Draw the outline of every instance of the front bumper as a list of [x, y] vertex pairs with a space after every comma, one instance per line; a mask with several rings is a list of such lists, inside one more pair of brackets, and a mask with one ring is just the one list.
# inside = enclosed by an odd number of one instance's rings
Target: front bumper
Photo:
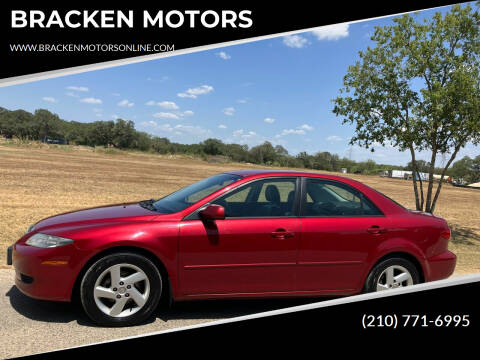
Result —
[[60, 301], [70, 301], [73, 287], [78, 270], [74, 260], [70, 255], [71, 249], [68, 249], [69, 245], [59, 248], [43, 249], [16, 243], [12, 249], [12, 262], [15, 269], [15, 285], [21, 292], [30, 297], [38, 299]]

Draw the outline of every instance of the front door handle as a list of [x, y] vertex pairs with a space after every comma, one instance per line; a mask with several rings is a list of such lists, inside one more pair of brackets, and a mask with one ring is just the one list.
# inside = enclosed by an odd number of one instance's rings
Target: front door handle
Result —
[[383, 227], [381, 227], [377, 225], [374, 225], [367, 229], [367, 233], [368, 232], [372, 234], [379, 234], [386, 233], [387, 231], [387, 229]]
[[276, 230], [272, 232], [271, 231], [271, 236], [278, 239], [284, 239], [292, 237], [295, 235], [294, 233], [281, 228], [280, 228]]

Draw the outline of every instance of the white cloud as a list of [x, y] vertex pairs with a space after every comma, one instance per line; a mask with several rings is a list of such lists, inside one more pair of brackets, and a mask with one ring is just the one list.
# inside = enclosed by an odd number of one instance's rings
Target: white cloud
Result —
[[[175, 119], [178, 120], [184, 117], [189, 117], [194, 115], [194, 112], [191, 110], [186, 110], [184, 111], [179, 111], [161, 112], [155, 113], [153, 116], [157, 118]], [[167, 110], [176, 110], [180, 108], [173, 102], [167, 101], [159, 102], [155, 102], [152, 100], [146, 103], [146, 105], [151, 106], [156, 105], [161, 107]]]
[[145, 105], [150, 106], [154, 106], [156, 105], [163, 108], [167, 110], [178, 110], [179, 108], [179, 106], [178, 105], [171, 101], [166, 101], [156, 102], [152, 100], [151, 100], [146, 103], [145, 104]]
[[178, 120], [179, 118], [179, 116], [177, 114], [169, 112], [159, 112], [154, 114], [153, 113], [153, 117], [157, 118], [170, 119], [174, 119]]
[[101, 99], [96, 98], [92, 97], [88, 97], [90, 98], [84, 98], [79, 101], [85, 103], [90, 104], [101, 104], [103, 103]]
[[121, 107], [133, 107], [134, 105], [134, 103], [129, 101], [128, 99], [123, 99], [125, 100], [120, 101], [117, 105]]
[[117, 114], [113, 114], [111, 117], [116, 120], [117, 119], [119, 119], [119, 116]]
[[327, 137], [327, 141], [331, 142], [335, 142], [342, 141], [343, 139], [343, 138], [336, 135], [332, 135]]
[[312, 31], [312, 34], [319, 40], [338, 40], [345, 37], [349, 36], [349, 24], [337, 24], [331, 25], [321, 27]]
[[[241, 129], [233, 131], [233, 132], [231, 137], [226, 139], [226, 143], [232, 143], [245, 144], [251, 146], [255, 146], [263, 143], [267, 140], [265, 137], [259, 134], [254, 131], [249, 131]], [[268, 139], [270, 141], [272, 139]]]
[[166, 101], [156, 102], [152, 100], [149, 101], [144, 104], [148, 106], [155, 106], [155, 105], [163, 108], [167, 110], [178, 110], [179, 108], [179, 106], [175, 103], [171, 101]]
[[277, 139], [287, 135], [305, 135], [307, 131], [312, 131], [314, 128], [311, 126], [307, 124], [303, 124], [303, 125], [296, 127], [298, 128], [290, 129], [285, 129], [279, 134], [274, 137], [277, 138]]
[[307, 39], [299, 35], [288, 35], [283, 38], [283, 42], [286, 46], [294, 48], [301, 48], [305, 47], [308, 43]]
[[271, 124], [275, 122], [275, 119], [271, 118], [268, 118], [268, 117], [264, 119], [264, 122]]
[[314, 128], [311, 126], [307, 124], [304, 124], [300, 126], [299, 129], [302, 129], [308, 131], [312, 131]]
[[118, 93], [112, 93], [112, 96], [118, 97], [121, 95]]
[[158, 102], [157, 105], [167, 110], [178, 110], [179, 108], [179, 106], [173, 102], [171, 101], [161, 101], [163, 102]]
[[292, 134], [301, 135], [305, 135], [306, 133], [304, 130], [300, 129], [284, 129], [280, 135], [277, 135], [277, 137], [280, 136], [290, 135]]
[[233, 136], [236, 137], [241, 137], [245, 139], [251, 137], [258, 135], [256, 132], [252, 131], [245, 131], [242, 129], [241, 129], [233, 132]]
[[238, 98], [237, 103], [243, 104], [247, 103], [247, 99], [239, 99]]
[[164, 132], [170, 133], [174, 131], [174, 128], [169, 124], [159, 124], [156, 122], [152, 120], [148, 121], [146, 121], [141, 123], [140, 125], [145, 128], [153, 129], [156, 133], [166, 133]]
[[77, 93], [71, 92], [67, 92], [66, 95], [71, 97], [75, 97], [77, 98], [80, 96], [76, 94]]
[[213, 87], [209, 85], [203, 85], [201, 86], [196, 88], [190, 89], [189, 88], [186, 92], [189, 94], [195, 95], [199, 95], [206, 94], [212, 91], [213, 91]]
[[224, 60], [232, 59], [231, 58], [231, 56], [225, 52], [223, 51], [221, 51], [215, 54]]
[[181, 135], [187, 134], [190, 135], [197, 137], [202, 137], [211, 134], [211, 130], [205, 129], [199, 126], [189, 125], [185, 125], [179, 124], [174, 127], [175, 131], [181, 133]]
[[53, 97], [44, 97], [41, 99], [47, 102], [54, 103], [55, 103], [59, 101]]
[[220, 129], [225, 129], [228, 127], [225, 125], [221, 124], [217, 127]]
[[204, 139], [211, 135], [211, 131], [203, 128], [199, 126], [191, 125], [185, 125], [181, 124], [174, 126], [168, 124], [159, 124], [155, 121], [151, 120], [152, 121], [145, 121], [140, 124], [142, 128], [156, 134], [169, 133], [174, 136], [190, 136], [199, 139]]
[[181, 98], [197, 98], [197, 96], [192, 94], [184, 93], [178, 93], [177, 96]]
[[69, 86], [65, 89], [69, 90], [81, 92], [88, 92], [89, 90], [89, 88], [88, 87], [78, 86]]
[[232, 107], [227, 107], [229, 108], [225, 108], [223, 111], [224, 114], [229, 116], [233, 116], [235, 112], [235, 109]]
[[198, 95], [202, 95], [207, 94], [214, 90], [213, 86], [207, 85], [203, 85], [195, 88], [190, 88], [186, 90], [186, 91], [182, 93], [178, 93], [177, 96], [183, 98], [197, 98]]

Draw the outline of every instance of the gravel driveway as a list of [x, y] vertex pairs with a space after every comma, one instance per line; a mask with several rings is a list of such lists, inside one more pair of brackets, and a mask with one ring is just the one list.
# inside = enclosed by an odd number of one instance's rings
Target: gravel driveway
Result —
[[25, 355], [119, 338], [157, 331], [170, 329], [204, 322], [271, 310], [313, 302], [319, 300], [305, 299], [203, 301], [176, 303], [170, 310], [159, 310], [155, 317], [144, 325], [126, 328], [104, 328], [93, 325], [83, 313], [82, 309], [69, 303], [43, 301], [31, 299], [22, 294], [14, 285], [14, 271], [10, 269], [0, 269], [0, 293], [2, 294], [0, 302], [0, 354], [1, 358]]

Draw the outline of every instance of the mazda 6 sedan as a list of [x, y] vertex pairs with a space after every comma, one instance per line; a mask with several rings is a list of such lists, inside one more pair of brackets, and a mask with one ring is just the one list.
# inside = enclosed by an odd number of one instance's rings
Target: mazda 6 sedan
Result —
[[364, 184], [348, 178], [314, 173], [286, 171], [242, 170], [219, 174], [191, 185], [160, 199], [81, 210], [47, 218], [30, 227], [25, 235], [9, 248], [7, 262], [14, 265], [16, 272], [15, 285], [25, 294], [33, 298], [62, 301], [79, 299], [87, 315], [96, 323], [107, 326], [123, 326], [141, 323], [151, 316], [161, 300], [167, 302], [200, 299], [337, 296], [387, 290], [449, 277], [455, 268], [456, 256], [448, 250], [450, 230], [445, 220], [433, 215], [409, 210]]

